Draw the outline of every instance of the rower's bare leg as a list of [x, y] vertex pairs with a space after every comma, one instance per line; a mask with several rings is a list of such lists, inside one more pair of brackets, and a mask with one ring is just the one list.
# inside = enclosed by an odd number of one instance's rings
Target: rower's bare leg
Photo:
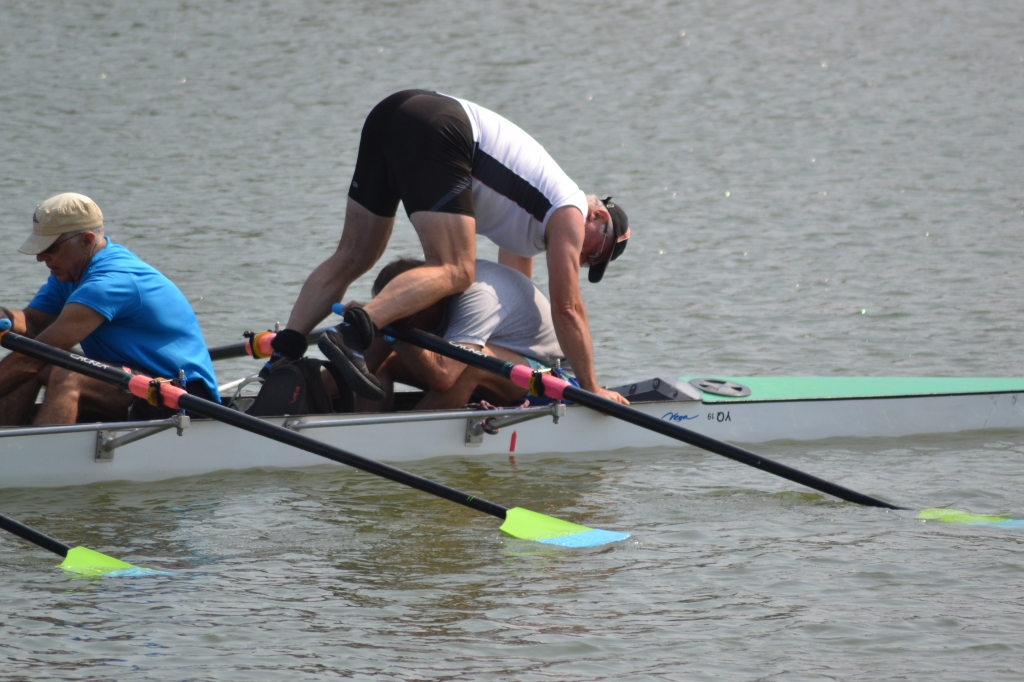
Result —
[[395, 380], [392, 371], [393, 360], [397, 360], [397, 356], [392, 352], [378, 367], [374, 374], [385, 392], [385, 397], [379, 401], [368, 399], [356, 394], [354, 398], [354, 412], [359, 413], [374, 413], [391, 411], [394, 403], [394, 388]]
[[[392, 411], [394, 403], [394, 386], [397, 380], [406, 383], [414, 380], [410, 378], [398, 354], [392, 353], [378, 368], [375, 375], [385, 391], [385, 397], [381, 400], [369, 400], [354, 393], [354, 413], [379, 413]], [[329, 396], [333, 399], [339, 395], [339, 389], [332, 375], [325, 368], [321, 373], [321, 377], [328, 391]], [[341, 390], [350, 390], [346, 385]]]
[[328, 316], [334, 303], [341, 301], [351, 283], [360, 276], [371, 269], [383, 254], [391, 235], [395, 217], [383, 217], [375, 215], [349, 197], [347, 201], [345, 221], [342, 235], [336, 251], [313, 271], [304, 283], [288, 319], [287, 328], [306, 335], [320, 322]]
[[475, 218], [463, 215], [422, 211], [411, 214], [410, 219], [418, 234], [424, 251], [425, 266], [408, 271], [393, 279], [364, 309], [378, 328], [421, 311], [447, 296], [465, 291], [473, 281], [475, 269]]
[[38, 375], [18, 387], [0, 400], [0, 426], [18, 426], [27, 424], [36, 401], [41, 385]]
[[37, 425], [74, 424], [80, 416], [86, 421], [125, 421], [133, 398], [132, 394], [125, 394], [118, 388], [111, 385], [62, 368], [51, 367], [44, 401], [33, 423]]
[[[460, 408], [469, 403], [474, 392], [482, 394], [491, 402], [498, 405], [509, 405], [523, 401], [527, 390], [518, 386], [509, 380], [489, 372], [472, 367], [467, 366], [452, 386], [446, 391], [429, 390], [416, 406], [415, 410], [439, 410]], [[527, 364], [525, 358], [509, 350], [498, 347], [484, 347], [483, 353], [517, 364]]]
[[[392, 369], [395, 365], [400, 363], [391, 346], [382, 338], [377, 337], [365, 354], [368, 368], [373, 372], [384, 389], [386, 394], [385, 398], [379, 401], [366, 399], [355, 393], [354, 398], [354, 412], [359, 413], [389, 412], [393, 404], [393, 391], [395, 380], [392, 376]], [[340, 395], [339, 390], [352, 391], [347, 385], [339, 388], [333, 376], [326, 368], [321, 368], [321, 378], [332, 400]]]

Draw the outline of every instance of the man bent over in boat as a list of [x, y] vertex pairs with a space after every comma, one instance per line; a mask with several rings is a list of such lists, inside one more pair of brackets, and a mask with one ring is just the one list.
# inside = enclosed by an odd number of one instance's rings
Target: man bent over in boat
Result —
[[475, 235], [485, 235], [500, 247], [499, 260], [531, 278], [534, 255], [546, 253], [554, 330], [584, 389], [625, 404], [625, 398], [599, 386], [594, 370], [590, 331], [578, 280], [580, 267], [589, 266], [589, 282], [599, 282], [609, 262], [623, 253], [629, 236], [628, 220], [621, 207], [607, 199], [588, 198], [537, 141], [506, 119], [474, 103], [423, 90], [407, 90], [390, 95], [373, 109], [364, 123], [354, 174], [350, 185], [343, 231], [337, 251], [313, 271], [303, 286], [285, 328], [272, 342], [277, 354], [297, 360], [306, 351], [306, 335], [330, 313], [332, 304], [342, 300], [349, 285], [372, 267], [382, 255], [391, 235], [397, 206], [401, 200], [423, 247], [426, 265], [396, 276], [366, 307], [348, 306], [343, 324], [321, 337], [320, 347], [344, 375], [354, 392], [379, 401], [385, 392], [368, 369], [363, 355], [382, 326], [416, 313], [446, 297], [466, 290], [474, 280]]
[[[526, 276], [506, 266], [482, 260], [476, 260], [474, 281], [466, 291], [446, 298], [401, 322], [434, 333], [450, 341], [504, 360], [541, 369], [559, 367], [558, 371], [569, 369], [555, 332], [549, 303], [537, 286]], [[512, 405], [522, 403], [527, 391], [507, 379], [400, 341], [390, 343], [379, 337], [367, 352], [367, 358], [388, 395], [384, 402], [358, 401], [357, 408], [363, 410], [389, 410], [395, 381], [415, 386], [428, 391], [415, 409], [449, 409], [462, 407], [474, 399], [484, 399], [496, 405]], [[382, 268], [373, 286], [374, 296], [378, 295], [396, 277], [427, 265], [422, 260], [399, 259]], [[576, 383], [573, 377], [565, 375], [566, 379]]]
[[[134, 254], [104, 236], [103, 217], [98, 205], [85, 195], [64, 192], [38, 205], [33, 217], [33, 232], [19, 250], [46, 264], [52, 274], [24, 310], [0, 309], [0, 314], [12, 319], [14, 331], [49, 345], [67, 350], [80, 343], [84, 356], [115, 366], [125, 366], [154, 377], [176, 378], [183, 369], [188, 393], [219, 402], [215, 373], [195, 315], [183, 294], [173, 283]], [[131, 409], [131, 419], [154, 419], [170, 416], [170, 409], [153, 407], [106, 383], [13, 352], [0, 361], [0, 423], [7, 425], [28, 423], [41, 385], [46, 387], [45, 397], [32, 422], [37, 425], [100, 421], [125, 421]]]

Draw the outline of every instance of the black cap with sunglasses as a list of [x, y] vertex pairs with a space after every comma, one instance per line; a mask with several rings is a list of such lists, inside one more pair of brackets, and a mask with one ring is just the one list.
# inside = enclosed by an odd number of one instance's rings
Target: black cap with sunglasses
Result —
[[601, 200], [611, 217], [612, 231], [614, 242], [610, 257], [601, 263], [590, 265], [588, 279], [592, 283], [596, 283], [601, 280], [609, 262], [618, 258], [625, 250], [629, 236], [629, 228], [628, 219], [622, 208], [612, 201], [612, 196]]

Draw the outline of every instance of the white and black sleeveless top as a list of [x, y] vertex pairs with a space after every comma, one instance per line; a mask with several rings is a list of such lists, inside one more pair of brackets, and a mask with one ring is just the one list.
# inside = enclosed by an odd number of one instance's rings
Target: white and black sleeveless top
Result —
[[466, 100], [454, 98], [463, 106], [471, 123], [475, 147], [472, 169], [472, 190], [477, 233], [486, 236], [504, 250], [525, 257], [532, 257], [546, 250], [545, 233], [548, 220], [554, 211], [564, 206], [577, 206], [585, 220], [588, 210], [586, 196], [537, 141], [516, 125], [496, 113]]

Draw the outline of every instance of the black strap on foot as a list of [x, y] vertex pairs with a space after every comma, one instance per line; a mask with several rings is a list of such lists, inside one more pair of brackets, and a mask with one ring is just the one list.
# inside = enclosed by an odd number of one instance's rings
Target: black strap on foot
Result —
[[344, 335], [346, 343], [360, 352], [365, 351], [372, 343], [378, 332], [378, 328], [363, 308], [353, 307], [345, 311], [343, 319], [349, 328]]

